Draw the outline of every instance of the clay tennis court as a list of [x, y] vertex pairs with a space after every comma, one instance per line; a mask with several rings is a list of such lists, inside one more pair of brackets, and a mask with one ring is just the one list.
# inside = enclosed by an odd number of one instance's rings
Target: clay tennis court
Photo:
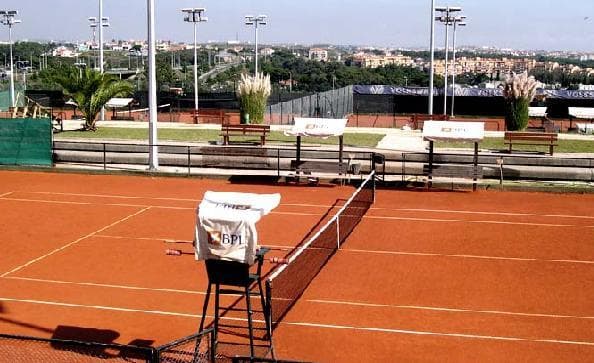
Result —
[[[276, 356], [288, 359], [320, 362], [437, 361], [588, 361], [594, 356], [594, 195], [490, 192], [433, 192], [378, 189], [376, 203], [274, 331]], [[301, 241], [338, 200], [346, 198], [355, 190], [349, 186], [309, 186], [240, 184], [222, 180], [0, 171], [0, 333], [45, 337], [89, 339], [125, 344], [160, 345], [197, 332], [207, 281], [203, 264], [193, 260], [192, 248], [195, 208], [206, 190], [266, 193], [281, 193], [281, 205], [258, 223], [261, 244], [274, 247], [272, 256], [281, 256]], [[172, 245], [188, 253], [176, 258], [163, 253]], [[266, 262], [266, 272], [275, 266]]]

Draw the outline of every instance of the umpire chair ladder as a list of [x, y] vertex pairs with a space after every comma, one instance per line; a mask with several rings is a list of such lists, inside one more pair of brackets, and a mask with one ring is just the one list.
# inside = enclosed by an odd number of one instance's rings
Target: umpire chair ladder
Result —
[[[209, 259], [205, 260], [206, 268], [209, 281], [203, 307], [202, 316], [200, 324], [199, 331], [203, 331], [207, 311], [212, 287], [214, 284], [215, 300], [213, 330], [213, 348], [215, 355], [218, 343], [220, 298], [220, 294], [243, 294], [246, 301], [246, 309], [248, 325], [250, 348], [250, 361], [255, 358], [252, 313], [252, 306], [250, 297], [254, 295], [250, 292], [251, 288], [257, 286], [265, 322], [266, 322], [266, 336], [269, 342], [269, 351], [273, 360], [275, 359], [272, 338], [272, 331], [269, 317], [270, 309], [264, 297], [264, 291], [262, 287], [261, 270], [264, 259], [264, 255], [268, 252], [268, 248], [260, 248], [257, 253], [256, 258], [257, 269], [255, 273], [250, 273], [250, 265], [246, 263], [232, 261]], [[234, 290], [222, 289], [221, 286], [228, 286], [242, 288], [242, 290]]]

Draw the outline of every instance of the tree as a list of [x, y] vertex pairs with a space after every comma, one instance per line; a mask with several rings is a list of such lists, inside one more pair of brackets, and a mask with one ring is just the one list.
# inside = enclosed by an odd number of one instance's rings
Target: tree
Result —
[[122, 81], [111, 75], [101, 73], [91, 69], [86, 69], [80, 72], [75, 68], [71, 67], [65, 69], [61, 72], [54, 74], [52, 78], [53, 82], [61, 86], [66, 96], [72, 98], [76, 103], [81, 112], [85, 118], [84, 130], [96, 130], [96, 118], [102, 107], [113, 97], [119, 97], [126, 96], [132, 93], [133, 88], [131, 84], [125, 81]]

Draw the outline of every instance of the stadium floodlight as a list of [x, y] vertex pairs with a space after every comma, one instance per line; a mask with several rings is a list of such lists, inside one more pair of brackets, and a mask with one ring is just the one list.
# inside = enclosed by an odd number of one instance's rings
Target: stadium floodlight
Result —
[[208, 18], [203, 15], [206, 10], [205, 8], [185, 8], [180, 10], [184, 13], [184, 21], [186, 22], [193, 23], [193, 30], [194, 42], [193, 46], [194, 50], [194, 64], [193, 68], [194, 74], [194, 87], [195, 117], [197, 117], [198, 109], [198, 97], [199, 93], [198, 78], [197, 53], [197, 27], [198, 23], [203, 22], [207, 22]]
[[439, 7], [435, 8], [436, 11], [442, 13], [438, 16], [434, 17], [435, 20], [440, 22], [445, 25], [445, 58], [444, 81], [444, 105], [443, 114], [447, 116], [447, 96], [448, 74], [448, 62], [449, 40], [449, 30], [448, 26], [451, 25], [454, 18], [452, 14], [458, 12], [462, 11], [462, 7], [452, 7], [449, 6], [445, 7]]
[[11, 107], [16, 107], [15, 93], [14, 84], [14, 68], [13, 53], [12, 30], [13, 25], [21, 23], [21, 20], [15, 19], [16, 15], [18, 15], [18, 11], [14, 10], [0, 10], [0, 24], [8, 26], [9, 30], [9, 42], [10, 64], [10, 95]]
[[452, 87], [451, 110], [451, 115], [453, 118], [454, 114], [455, 90], [456, 65], [456, 33], [457, 27], [461, 26], [463, 27], [467, 25], [464, 21], [466, 18], [466, 16], [462, 15], [461, 16], [455, 17], [452, 22], [453, 24], [453, 42], [452, 46], [453, 50], [452, 65]]
[[257, 75], [258, 71], [258, 25], [267, 25], [266, 18], [267, 20], [267, 15], [260, 15], [256, 16], [250, 15], [245, 15], [245, 25], [253, 25], [255, 34], [255, 52], [254, 56], [255, 62], [255, 69], [254, 74]]

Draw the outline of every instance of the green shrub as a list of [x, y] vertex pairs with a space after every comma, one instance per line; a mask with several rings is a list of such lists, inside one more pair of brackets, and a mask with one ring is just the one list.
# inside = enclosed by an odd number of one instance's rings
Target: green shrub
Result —
[[505, 107], [505, 119], [506, 129], [510, 131], [518, 131], [527, 129], [529, 118], [529, 111], [528, 113], [529, 101], [523, 97], [518, 99], [510, 100], [506, 100]]
[[250, 76], [242, 73], [237, 93], [239, 99], [241, 119], [242, 123], [246, 123], [248, 122], [258, 124], [263, 123], [267, 100], [271, 93], [270, 76], [262, 73], [258, 73], [254, 76]]
[[505, 99], [505, 115], [506, 129], [510, 131], [519, 131], [524, 130], [528, 126], [529, 110], [529, 104], [534, 98], [536, 91], [537, 83], [535, 79], [526, 72], [518, 75], [514, 73], [506, 78], [503, 90], [503, 95]]

